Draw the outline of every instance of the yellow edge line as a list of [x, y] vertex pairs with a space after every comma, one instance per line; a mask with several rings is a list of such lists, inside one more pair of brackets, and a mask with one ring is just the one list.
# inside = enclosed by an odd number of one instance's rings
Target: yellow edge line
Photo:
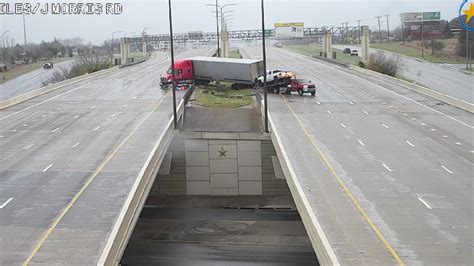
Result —
[[323, 160], [326, 165], [332, 174], [336, 179], [347, 195], [367, 222], [378, 237], [383, 243], [393, 257], [399, 265], [405, 265], [403, 261], [397, 253], [389, 243], [378, 228], [374, 223], [367, 213], [363, 208], [355, 197], [348, 188], [344, 182], [339, 176], [334, 169], [334, 168], [328, 160], [322, 151], [312, 138], [311, 138], [309, 133], [297, 115], [294, 110], [289, 104], [285, 98], [286, 97], [281, 96], [283, 100], [288, 107], [292, 114], [296, 119], [303, 130], [306, 136], [310, 141], [315, 149]]
[[46, 233], [35, 247], [28, 258], [27, 258], [23, 264], [25, 266], [29, 264], [32, 260], [39, 250], [50, 236], [57, 226], [73, 206], [88, 187], [95, 179], [103, 169], [111, 160], [115, 155], [128, 141], [144, 123], [157, 109], [162, 103], [169, 93], [169, 90], [162, 98], [154, 107], [147, 116], [144, 117], [140, 122], [133, 130], [113, 151], [97, 168], [93, 174], [81, 188], [77, 194], [73, 198], [56, 219], [49, 228]]

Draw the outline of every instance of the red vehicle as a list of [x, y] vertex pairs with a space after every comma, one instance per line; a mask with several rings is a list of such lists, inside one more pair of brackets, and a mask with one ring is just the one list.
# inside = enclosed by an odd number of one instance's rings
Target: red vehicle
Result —
[[[177, 84], [190, 84], [194, 82], [194, 76], [193, 61], [189, 60], [178, 60], [176, 61], [175, 62], [175, 79]], [[171, 84], [172, 80], [172, 74], [171, 67], [170, 67], [165, 75], [161, 77], [161, 87], [164, 87]]]
[[300, 96], [303, 96], [304, 93], [311, 93], [312, 96], [314, 96], [316, 92], [316, 89], [315, 84], [308, 80], [302, 79], [293, 79], [290, 85], [287, 86], [287, 94], [291, 94], [291, 92], [296, 91], [297, 91]]

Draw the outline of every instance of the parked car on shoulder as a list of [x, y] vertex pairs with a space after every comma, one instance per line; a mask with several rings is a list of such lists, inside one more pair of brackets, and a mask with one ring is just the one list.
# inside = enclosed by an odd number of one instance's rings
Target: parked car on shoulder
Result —
[[350, 56], [358, 56], [358, 50], [352, 50], [350, 54], [352, 55]]
[[53, 67], [53, 63], [51, 62], [45, 62], [47, 63], [43, 63], [43, 69], [52, 69]]
[[346, 48], [343, 50], [343, 54], [351, 54], [351, 49], [350, 48]]
[[305, 93], [310, 93], [313, 97], [316, 93], [316, 89], [315, 84], [313, 84], [310, 80], [302, 79], [293, 79], [290, 85], [287, 86], [287, 94], [291, 94], [291, 92], [296, 91], [301, 97]]

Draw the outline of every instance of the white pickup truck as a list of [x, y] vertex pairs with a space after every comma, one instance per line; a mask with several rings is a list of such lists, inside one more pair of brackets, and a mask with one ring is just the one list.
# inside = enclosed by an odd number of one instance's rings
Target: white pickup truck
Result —
[[[295, 74], [289, 71], [275, 70], [267, 70], [266, 74], [267, 84], [270, 85], [285, 85], [285, 86], [291, 83], [291, 79], [297, 78]], [[263, 86], [264, 80], [264, 76], [262, 76], [257, 79], [257, 84], [261, 87]]]

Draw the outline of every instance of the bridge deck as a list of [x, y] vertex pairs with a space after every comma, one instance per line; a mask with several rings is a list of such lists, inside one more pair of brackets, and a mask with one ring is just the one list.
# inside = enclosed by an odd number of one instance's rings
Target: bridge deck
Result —
[[[472, 227], [473, 221], [472, 174], [473, 152], [472, 125], [472, 114], [447, 106], [437, 106], [436, 101], [382, 81], [369, 81], [353, 74], [348, 70], [301, 56], [281, 49], [271, 48], [269, 52], [269, 68], [288, 69], [296, 71], [298, 77], [313, 80], [318, 88], [317, 96], [285, 96], [269, 95], [269, 109], [275, 131], [279, 136], [281, 148], [286, 152], [289, 164], [293, 168], [296, 181], [301, 185], [302, 195], [313, 210], [337, 257], [342, 264], [361, 264], [380, 265], [402, 263], [409, 265], [418, 264], [452, 264], [467, 265], [472, 262]], [[247, 57], [259, 58], [260, 48], [248, 48], [243, 50]]]
[[[142, 64], [68, 86], [0, 111], [0, 178], [0, 205], [9, 200], [8, 204], [1, 208], [0, 237], [0, 264], [19, 264], [31, 259], [31, 263], [90, 265], [97, 263], [115, 222], [149, 155], [171, 116], [171, 97], [159, 88], [159, 77], [170, 64], [164, 53], [156, 58]], [[210, 53], [202, 50], [185, 52], [179, 56], [186, 57]]]

